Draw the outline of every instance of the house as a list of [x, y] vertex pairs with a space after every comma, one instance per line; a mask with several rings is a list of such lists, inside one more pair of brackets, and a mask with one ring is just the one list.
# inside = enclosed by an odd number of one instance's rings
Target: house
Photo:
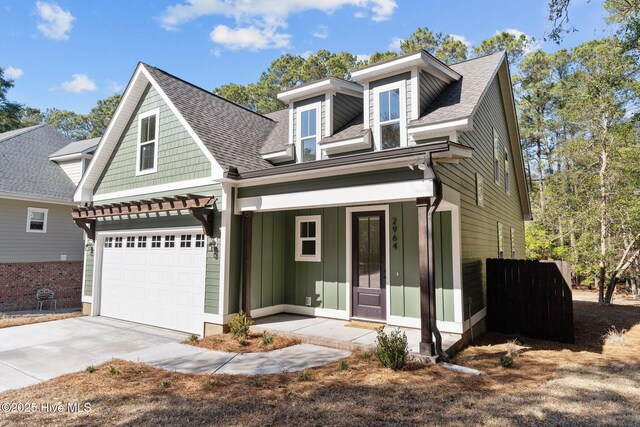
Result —
[[467, 336], [471, 327], [482, 330], [486, 311], [485, 258], [524, 256], [524, 222], [530, 215], [514, 102], [506, 54], [499, 53], [448, 66], [422, 50], [352, 72], [353, 82], [329, 78], [287, 90], [277, 95], [289, 108], [262, 116], [151, 66], [139, 63], [116, 112], [75, 195], [74, 219], [95, 246], [94, 255], [86, 258], [83, 300], [85, 312], [204, 335], [222, 331], [232, 315], [242, 309], [255, 318], [283, 312], [340, 319], [362, 319], [421, 329], [425, 353], [433, 353], [433, 338], [441, 331]]
[[41, 288], [49, 288], [55, 292], [58, 307], [79, 307], [83, 269], [84, 245], [83, 234], [69, 217], [71, 209], [74, 205], [72, 198], [78, 181], [99, 139], [72, 142], [46, 124], [0, 133], [0, 311], [26, 310], [36, 308], [36, 291]]

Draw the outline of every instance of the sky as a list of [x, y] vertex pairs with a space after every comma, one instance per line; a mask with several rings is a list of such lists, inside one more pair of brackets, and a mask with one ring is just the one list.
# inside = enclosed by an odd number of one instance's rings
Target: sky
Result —
[[[10, 100], [41, 109], [55, 108], [87, 113], [98, 100], [123, 91], [139, 60], [155, 66], [208, 90], [229, 82], [244, 84], [256, 81], [273, 60], [284, 53], [307, 55], [320, 49], [344, 51], [363, 56], [379, 51], [399, 49], [399, 40], [409, 36], [417, 27], [428, 26], [432, 31], [454, 35], [470, 45], [476, 44], [502, 30], [524, 33], [537, 39], [537, 45], [550, 52], [559, 48], [555, 43], [541, 41], [549, 27], [546, 0], [457, 0], [453, 1], [365, 0], [95, 0], [0, 0], [0, 66], [16, 85], [7, 95]], [[604, 21], [605, 13], [600, 0], [572, 0], [570, 11], [571, 24], [579, 30], [566, 35], [560, 47], [570, 48], [591, 39], [612, 33]]]

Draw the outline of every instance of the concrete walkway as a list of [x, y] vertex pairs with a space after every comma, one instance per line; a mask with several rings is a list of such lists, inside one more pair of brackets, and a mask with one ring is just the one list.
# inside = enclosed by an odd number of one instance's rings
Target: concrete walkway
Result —
[[163, 369], [187, 373], [227, 374], [252, 375], [294, 372], [334, 362], [350, 355], [348, 351], [308, 344], [301, 344], [267, 352], [245, 353], [235, 353], [209, 350], [186, 344], [168, 343], [157, 347], [128, 354], [120, 358], [126, 360], [148, 364]]

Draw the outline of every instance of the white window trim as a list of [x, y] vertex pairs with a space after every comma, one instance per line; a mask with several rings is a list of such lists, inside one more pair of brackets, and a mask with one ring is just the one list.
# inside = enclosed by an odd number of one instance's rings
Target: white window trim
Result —
[[298, 107], [296, 107], [296, 139], [295, 143], [296, 149], [296, 163], [303, 163], [302, 153], [301, 119], [302, 113], [316, 108], [316, 160], [321, 160], [321, 150], [318, 144], [322, 137], [323, 131], [321, 127], [322, 102], [314, 103]]
[[500, 172], [501, 166], [500, 167], [501, 160], [500, 140], [498, 134], [494, 127], [492, 132], [493, 140], [493, 153], [492, 170], [495, 185], [500, 185]]
[[[28, 207], [26, 227], [26, 232], [35, 233], [47, 233], [48, 213], [48, 209], [42, 208]], [[34, 230], [30, 229], [31, 217], [33, 212], [44, 213], [43, 228], [42, 230]]]
[[504, 169], [504, 189], [506, 194], [510, 196], [511, 188], [511, 184], [510, 180], [511, 176], [510, 169], [511, 162], [509, 158], [509, 154], [507, 149], [505, 146], [504, 151], [503, 161]]
[[[157, 172], [158, 163], [159, 139], [159, 108], [154, 109], [138, 115], [137, 141], [136, 148], [136, 176], [149, 174]], [[155, 126], [155, 139], [153, 144], [155, 144], [154, 155], [154, 167], [150, 169], [140, 170], [140, 154], [142, 142], [141, 141], [141, 123], [143, 119], [156, 115]], [[151, 144], [148, 141], [144, 144]]]
[[[497, 258], [501, 259], [505, 259], [506, 258], [504, 241], [504, 227], [502, 223], [498, 221], [497, 226], [497, 230], [498, 250], [498, 254]], [[499, 255], [502, 253], [502, 256]]]
[[374, 116], [374, 138], [375, 150], [377, 151], [381, 150], [381, 125], [379, 117], [380, 110], [379, 93], [397, 89], [399, 90], [400, 114], [399, 122], [400, 124], [400, 147], [403, 147], [407, 146], [407, 135], [406, 126], [407, 122], [406, 109], [406, 83], [404, 79], [399, 81], [376, 87], [373, 90]]
[[[300, 262], [321, 262], [321, 254], [322, 250], [321, 241], [322, 232], [321, 227], [321, 215], [312, 215], [308, 216], [296, 216], [295, 220], [296, 226], [295, 225], [296, 235], [295, 261]], [[316, 238], [301, 238], [300, 236], [301, 224], [304, 222], [315, 222], [316, 226]], [[306, 255], [302, 255], [302, 239], [307, 240], [314, 240], [316, 243], [316, 254], [312, 256]]]

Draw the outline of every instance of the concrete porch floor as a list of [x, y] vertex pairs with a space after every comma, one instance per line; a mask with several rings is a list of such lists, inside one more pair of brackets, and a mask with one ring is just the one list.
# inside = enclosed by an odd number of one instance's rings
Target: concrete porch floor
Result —
[[[376, 331], [357, 327], [345, 326], [350, 322], [341, 320], [282, 313], [255, 319], [251, 330], [258, 332], [266, 331], [273, 333], [297, 338], [306, 343], [350, 350], [365, 349], [374, 349], [376, 341]], [[413, 353], [419, 353], [420, 329], [403, 328], [392, 326], [385, 326], [387, 332], [398, 328], [406, 334], [408, 341], [409, 351]], [[462, 337], [457, 334], [442, 333], [443, 343], [443, 348], [448, 354], [451, 349], [455, 350]]]

